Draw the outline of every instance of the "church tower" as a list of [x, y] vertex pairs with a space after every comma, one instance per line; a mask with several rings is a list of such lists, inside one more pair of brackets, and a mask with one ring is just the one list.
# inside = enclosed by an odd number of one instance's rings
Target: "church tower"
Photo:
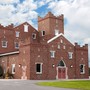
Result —
[[63, 33], [64, 35], [64, 22], [63, 15], [57, 16], [59, 17], [54, 16], [51, 12], [48, 12], [48, 13], [45, 17], [41, 18], [43, 17], [38, 17], [38, 28], [40, 36], [51, 35], [58, 35], [59, 33]]

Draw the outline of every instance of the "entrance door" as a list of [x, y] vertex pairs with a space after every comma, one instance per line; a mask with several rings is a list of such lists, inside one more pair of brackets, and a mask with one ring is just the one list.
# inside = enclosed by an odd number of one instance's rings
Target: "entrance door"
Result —
[[57, 79], [66, 79], [67, 71], [66, 66], [63, 60], [61, 60], [58, 65], [57, 70]]
[[58, 72], [57, 70], [58, 74], [58, 79], [66, 79], [66, 68], [62, 67], [58, 67]]

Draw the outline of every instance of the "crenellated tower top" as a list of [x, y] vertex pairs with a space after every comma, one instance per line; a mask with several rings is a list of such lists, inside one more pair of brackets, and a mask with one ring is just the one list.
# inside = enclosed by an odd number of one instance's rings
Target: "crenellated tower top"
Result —
[[47, 16], [43, 17], [38, 16], [38, 29], [40, 33], [40, 36], [49, 35], [58, 35], [59, 33], [63, 33], [64, 35], [64, 18], [63, 14], [59, 16], [54, 16], [51, 12], [47, 12], [49, 13], [45, 15]]

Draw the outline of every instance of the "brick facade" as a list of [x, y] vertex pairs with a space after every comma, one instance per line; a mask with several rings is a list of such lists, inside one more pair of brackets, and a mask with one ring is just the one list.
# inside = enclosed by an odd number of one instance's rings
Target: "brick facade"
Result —
[[[64, 33], [64, 22], [63, 15], [57, 17], [55, 16], [50, 12], [43, 18], [39, 17], [38, 18], [38, 31], [31, 26], [31, 25], [26, 22], [16, 27], [15, 27], [12, 25], [11, 25], [7, 27], [0, 26], [0, 42], [1, 40], [0, 49], [0, 64], [3, 68], [5, 73], [6, 73], [8, 69], [11, 74], [12, 72], [12, 68], [13, 64], [15, 65], [14, 78], [17, 79], [23, 79], [38, 80], [57, 79], [74, 79], [88, 78], [88, 46], [86, 43], [85, 45], [81, 47], [76, 42], [75, 45], [74, 45], [65, 38]], [[5, 40], [9, 43], [7, 43], [7, 47], [5, 48], [2, 47], [2, 41]], [[19, 46], [19, 48], [15, 48], [15, 42], [17, 42]], [[19, 32], [19, 36], [17, 38], [16, 33], [17, 32]], [[28, 31], [24, 31], [24, 29], [26, 30]]]

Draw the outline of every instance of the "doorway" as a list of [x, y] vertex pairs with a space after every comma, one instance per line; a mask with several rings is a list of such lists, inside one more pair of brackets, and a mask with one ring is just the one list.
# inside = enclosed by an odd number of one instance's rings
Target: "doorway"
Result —
[[65, 64], [64, 61], [61, 60], [58, 65], [57, 70], [57, 79], [66, 79], [67, 77], [67, 69]]

